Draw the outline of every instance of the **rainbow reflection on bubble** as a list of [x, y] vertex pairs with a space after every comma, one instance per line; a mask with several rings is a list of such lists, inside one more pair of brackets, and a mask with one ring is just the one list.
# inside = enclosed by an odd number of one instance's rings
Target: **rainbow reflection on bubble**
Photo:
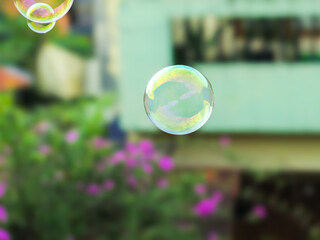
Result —
[[63, 17], [70, 9], [72, 5], [74, 0], [14, 0], [14, 3], [19, 12], [28, 20], [28, 26], [34, 31], [40, 33], [44, 33], [50, 31], [54, 26], [56, 21]]
[[176, 65], [174, 66], [166, 67], [155, 74], [148, 83], [144, 97], [144, 104], [146, 112], [151, 121], [160, 129], [165, 132], [176, 135], [182, 135], [191, 133], [198, 130], [200, 128], [206, 123], [210, 116], [213, 108], [213, 91], [210, 83], [200, 72], [190, 67], [182, 65]]
[[[36, 15], [38, 11], [39, 12], [44, 15], [51, 15], [55, 12], [54, 11], [48, 4], [43, 3], [39, 3], [32, 5], [29, 9], [26, 16], [29, 16]], [[28, 20], [27, 19], [27, 23], [30, 29], [37, 33], [46, 33], [53, 29], [54, 25], [55, 27], [55, 22], [47, 23], [39, 23]]]

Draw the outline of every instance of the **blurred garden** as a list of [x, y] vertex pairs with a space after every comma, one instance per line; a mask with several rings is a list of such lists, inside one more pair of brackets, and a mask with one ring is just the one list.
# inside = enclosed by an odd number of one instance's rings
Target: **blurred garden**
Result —
[[[320, 240], [320, 182], [318, 105], [318, 66], [320, 22], [317, 18], [310, 24], [296, 19], [318, 14], [297, 0], [292, 8], [303, 12], [295, 18], [286, 16], [286, 9], [279, 2], [255, 4], [244, 0], [226, 1], [216, 5], [204, 0], [183, 2], [177, 1], [84, 0], [76, 0], [69, 13], [57, 22], [53, 30], [46, 34], [38, 34], [31, 31], [11, 0], [0, 0], [0, 240], [273, 240]], [[212, 82], [215, 95], [215, 106], [212, 117], [200, 131], [187, 136], [172, 136], [159, 132], [149, 121], [143, 108], [144, 89], [151, 76], [163, 67], [174, 64], [187, 64], [196, 67]], [[275, 9], [279, 10], [279, 15], [267, 14]], [[293, 33], [296, 26], [301, 30]]]
[[[15, 106], [8, 97], [2, 93], [1, 98], [1, 202], [0, 221], [14, 239], [169, 239], [173, 236], [177, 239], [202, 239], [203, 234], [215, 234], [214, 229], [201, 229], [197, 219], [209, 217], [217, 211], [224, 196], [219, 190], [207, 189], [204, 176], [198, 173], [182, 173], [172, 174], [174, 163], [172, 157], [159, 153], [150, 140], [143, 140], [137, 143], [127, 142], [123, 145], [108, 139], [108, 133], [103, 114], [105, 108], [112, 103], [112, 98], [108, 97], [100, 100], [81, 100], [77, 103], [54, 105], [45, 109], [41, 108], [27, 112]], [[3, 237], [0, 231], [0, 239], [11, 239]]]

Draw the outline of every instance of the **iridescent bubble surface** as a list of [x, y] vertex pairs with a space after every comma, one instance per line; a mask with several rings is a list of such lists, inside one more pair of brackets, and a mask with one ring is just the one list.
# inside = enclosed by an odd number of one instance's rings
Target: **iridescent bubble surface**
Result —
[[146, 112], [151, 121], [161, 130], [170, 134], [179, 135], [188, 134], [198, 130], [200, 128], [206, 123], [210, 116], [213, 108], [213, 91], [210, 82], [197, 70], [187, 66], [181, 65], [176, 65], [174, 66], [166, 67], [158, 72], [152, 77], [147, 86], [144, 98], [144, 104]]
[[[68, 12], [71, 7], [73, 3], [73, 0], [14, 0], [14, 3], [16, 7], [23, 16], [29, 20], [33, 22], [42, 23], [48, 23], [55, 22], [62, 17]], [[34, 5], [41, 3], [49, 5], [53, 10], [53, 13], [48, 15], [47, 11], [43, 11], [39, 10], [33, 14], [27, 14], [30, 8]]]
[[[54, 11], [51, 7], [50, 5], [43, 3], [38, 3], [33, 5], [32, 5], [27, 12], [27, 16], [40, 16], [40, 15], [44, 16], [48, 16], [53, 15]], [[30, 29], [35, 32], [40, 33], [46, 33], [53, 29], [54, 25], [55, 27], [55, 22], [47, 23], [39, 23], [28, 20], [27, 19], [27, 23]]]

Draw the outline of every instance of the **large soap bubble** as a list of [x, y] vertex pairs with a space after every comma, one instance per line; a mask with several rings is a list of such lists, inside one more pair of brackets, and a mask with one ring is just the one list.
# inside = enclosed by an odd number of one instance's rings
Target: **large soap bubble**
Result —
[[198, 130], [200, 128], [206, 123], [210, 116], [213, 108], [213, 91], [210, 82], [198, 71], [190, 67], [182, 65], [177, 65], [164, 68], [155, 74], [150, 81], [147, 86], [144, 98], [144, 103], [146, 112], [151, 121], [160, 129], [165, 132], [176, 135], [182, 135], [191, 133]]
[[28, 21], [28, 26], [34, 31], [40, 33], [45, 33], [51, 30], [54, 26], [56, 21], [63, 17], [69, 10], [73, 4], [73, 0], [14, 0], [14, 4], [19, 11]]

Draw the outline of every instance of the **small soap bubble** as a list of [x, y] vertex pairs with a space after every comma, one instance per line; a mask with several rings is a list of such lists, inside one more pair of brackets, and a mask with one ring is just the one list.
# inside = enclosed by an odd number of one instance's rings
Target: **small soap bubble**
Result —
[[34, 31], [40, 33], [44, 33], [50, 31], [54, 26], [56, 21], [63, 17], [70, 9], [72, 5], [74, 0], [14, 0], [14, 3], [19, 12], [28, 20], [28, 26]]
[[164, 68], [155, 74], [148, 83], [144, 97], [144, 104], [146, 112], [151, 121], [161, 130], [167, 133], [175, 135], [182, 135], [191, 133], [198, 130], [206, 123], [210, 116], [213, 108], [213, 91], [210, 82], [197, 70], [187, 66], [181, 65], [176, 65]]
[[[16, 7], [23, 16], [31, 21], [39, 23], [46, 23], [55, 22], [59, 19], [63, 17], [69, 10], [73, 4], [73, 0], [35, 0], [14, 0], [14, 3]], [[41, 15], [39, 12], [41, 12], [41, 8], [38, 12], [34, 12], [34, 14], [27, 14], [30, 8], [35, 7], [34, 5], [38, 5], [39, 4], [43, 4], [48, 5], [54, 10], [53, 14], [48, 15], [48, 14]]]
[[[54, 10], [52, 9], [50, 5], [43, 3], [39, 3], [32, 5], [29, 9], [26, 14], [28, 16], [32, 16], [32, 18], [36, 18], [41, 16], [48, 17], [52, 16], [54, 14]], [[55, 27], [55, 22], [47, 23], [40, 23], [27, 20], [27, 23], [30, 29], [35, 32], [38, 33], [46, 33], [53, 29], [54, 25]]]
[[27, 20], [27, 24], [31, 30], [37, 33], [46, 33], [50, 31], [54, 28], [55, 24], [55, 22], [45, 24], [37, 23], [33, 22], [29, 20]]

